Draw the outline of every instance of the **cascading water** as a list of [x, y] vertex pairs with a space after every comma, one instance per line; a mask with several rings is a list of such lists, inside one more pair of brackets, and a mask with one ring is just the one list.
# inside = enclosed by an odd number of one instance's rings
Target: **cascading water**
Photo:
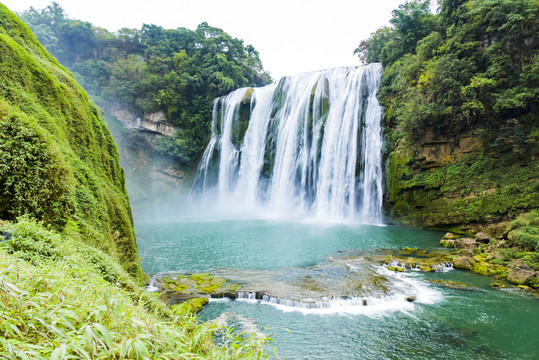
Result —
[[284, 216], [309, 216], [323, 220], [349, 220], [377, 224], [381, 224], [382, 182], [382, 150], [381, 109], [376, 97], [381, 74], [381, 64], [372, 64], [364, 67], [338, 68], [283, 78], [279, 82], [260, 88], [242, 88], [216, 100], [214, 104], [211, 139], [198, 168], [192, 194], [200, 194], [204, 200], [221, 202], [229, 209], [237, 208], [247, 211], [262, 208]]

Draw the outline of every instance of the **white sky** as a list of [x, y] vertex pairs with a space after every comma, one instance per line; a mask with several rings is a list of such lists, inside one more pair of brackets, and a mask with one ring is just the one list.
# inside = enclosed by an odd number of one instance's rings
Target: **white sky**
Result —
[[[359, 65], [359, 60], [352, 54], [358, 43], [380, 27], [388, 24], [392, 11], [406, 0], [313, 0], [309, 1], [297, 0], [206, 0], [55, 0], [62, 6], [69, 17], [90, 22], [111, 31], [116, 31], [122, 27], [140, 28], [143, 23], [154, 24], [168, 28], [184, 27], [192, 30], [205, 21], [211, 26], [221, 28], [231, 36], [244, 40], [245, 45], [252, 44], [259, 53], [265, 70], [269, 71], [275, 80], [283, 76], [341, 66]], [[20, 12], [32, 6], [37, 9], [45, 8], [53, 0], [0, 0], [5, 5], [12, 11]]]

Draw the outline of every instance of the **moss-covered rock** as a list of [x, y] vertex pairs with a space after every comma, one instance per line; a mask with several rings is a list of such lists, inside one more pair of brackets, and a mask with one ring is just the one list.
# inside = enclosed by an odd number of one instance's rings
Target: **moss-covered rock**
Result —
[[[387, 138], [386, 162], [387, 208], [392, 216], [407, 225], [433, 229], [454, 231], [471, 235], [482, 232], [494, 237], [502, 235], [508, 221], [523, 213], [539, 207], [539, 160], [538, 156], [516, 157], [512, 152], [502, 153], [489, 152], [488, 144], [482, 144], [481, 130], [435, 136], [430, 132], [420, 141], [412, 145], [404, 139], [395, 135], [395, 129], [391, 129]], [[481, 242], [488, 243], [489, 239], [477, 239]]]
[[238, 289], [240, 288], [240, 284], [220, 277], [216, 277], [209, 273], [194, 273], [190, 274], [179, 274], [172, 276], [163, 277], [155, 280], [154, 284], [159, 290], [160, 298], [166, 303], [170, 305], [175, 305], [181, 303], [188, 302], [191, 307], [187, 307], [195, 311], [199, 311], [198, 306], [202, 307], [206, 302], [197, 299], [206, 299], [209, 297], [220, 298], [225, 297], [236, 298]]
[[145, 280], [140, 266], [129, 201], [124, 185], [124, 173], [119, 164], [118, 151], [105, 122], [101, 111], [77, 83], [72, 75], [55, 60], [40, 44], [28, 28], [4, 6], [0, 4], [0, 135], [0, 218], [12, 220], [25, 213], [73, 237], [104, 250], [116, 258], [140, 282]]
[[466, 284], [458, 282], [445, 280], [431, 279], [426, 279], [431, 283], [436, 284], [436, 285], [448, 288], [459, 290], [477, 290], [477, 288], [473, 286]]
[[[496, 239], [491, 237], [486, 233], [477, 233], [474, 238], [462, 238], [452, 235], [452, 239], [447, 239], [446, 235], [439, 243], [443, 246], [453, 246], [457, 252], [452, 260], [455, 268], [469, 270], [476, 273], [487, 276], [493, 276], [499, 279], [505, 279], [514, 284], [528, 286], [532, 289], [539, 289], [539, 253], [534, 251], [521, 251], [530, 247], [525, 246], [523, 247], [511, 240], [507, 239]], [[530, 214], [524, 214], [515, 220], [508, 228], [519, 230], [524, 226], [525, 230], [530, 222]], [[508, 230], [504, 232], [506, 236], [513, 230]], [[503, 287], [501, 286], [493, 285], [493, 287]]]
[[366, 257], [367, 260], [380, 264], [386, 265], [388, 270], [397, 272], [401, 272], [411, 270], [417, 270], [427, 272], [443, 271], [447, 266], [451, 266], [454, 253], [446, 251], [429, 250], [429, 251], [420, 249], [410, 248], [409, 247], [398, 250], [375, 250], [370, 252]]

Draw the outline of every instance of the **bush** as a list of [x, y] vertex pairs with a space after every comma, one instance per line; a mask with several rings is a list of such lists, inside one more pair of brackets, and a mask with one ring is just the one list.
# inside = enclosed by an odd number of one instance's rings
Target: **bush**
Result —
[[507, 236], [509, 240], [513, 242], [514, 245], [519, 246], [526, 250], [539, 252], [539, 210], [532, 210], [531, 212], [520, 216], [512, 222], [507, 231]]
[[13, 220], [18, 216], [29, 213], [40, 218], [49, 223], [65, 224], [67, 214], [65, 212], [68, 194], [70, 190], [70, 174], [62, 155], [43, 129], [23, 114], [17, 111], [0, 99], [0, 218]]
[[229, 331], [222, 346], [215, 345], [212, 339], [214, 332], [224, 330], [214, 325], [200, 323], [181, 306], [177, 311], [172, 311], [154, 295], [137, 286], [132, 279], [114, 259], [101, 251], [74, 239], [47, 229], [43, 224], [24, 216], [16, 222], [0, 225], [0, 230], [12, 234], [9, 241], [0, 243], [0, 358], [42, 359], [95, 358], [120, 359], [200, 359], [204, 358], [221, 359], [255, 359], [266, 358], [263, 349], [266, 341], [255, 336], [246, 339], [241, 335], [235, 336]]

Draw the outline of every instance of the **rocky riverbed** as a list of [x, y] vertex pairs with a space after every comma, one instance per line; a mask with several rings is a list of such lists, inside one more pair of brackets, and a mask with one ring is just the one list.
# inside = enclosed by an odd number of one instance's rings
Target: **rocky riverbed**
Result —
[[[173, 306], [186, 303], [186, 311], [197, 312], [211, 299], [226, 298], [234, 300], [255, 301], [263, 301], [275, 305], [305, 309], [323, 309], [338, 305], [355, 306], [367, 306], [386, 301], [415, 302], [421, 299], [421, 282], [410, 282], [404, 273], [411, 272], [440, 272], [449, 271], [454, 268], [467, 269], [487, 275], [496, 275], [500, 280], [493, 282], [492, 287], [499, 288], [512, 286], [505, 279], [512, 281], [527, 291], [534, 292], [533, 288], [524, 284], [530, 281], [529, 275], [537, 276], [536, 272], [522, 266], [509, 267], [490, 263], [486, 260], [492, 258], [483, 250], [491, 239], [480, 234], [475, 238], [460, 238], [452, 234], [447, 234], [440, 243], [449, 249], [426, 250], [411, 248], [396, 250], [340, 251], [321, 264], [315, 266], [277, 270], [223, 269], [210, 273], [185, 273], [152, 277], [152, 286], [159, 292], [161, 299]], [[423, 279], [432, 285], [473, 292], [474, 288], [466, 284], [450, 281]]]

